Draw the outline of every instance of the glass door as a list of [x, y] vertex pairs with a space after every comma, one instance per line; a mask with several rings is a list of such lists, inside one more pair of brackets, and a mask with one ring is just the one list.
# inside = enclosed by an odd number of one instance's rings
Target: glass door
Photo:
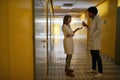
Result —
[[47, 78], [48, 73], [49, 69], [49, 63], [51, 46], [51, 27], [53, 12], [52, 3], [51, 1], [53, 0], [35, 0], [34, 3], [34, 15], [35, 29], [34, 27], [35, 31], [35, 80], [46, 80]]
[[46, 5], [47, 5], [46, 1], [42, 0], [35, 0], [34, 3], [34, 15], [35, 29], [35, 80], [46, 80], [46, 74], [47, 70], [46, 69], [47, 65], [46, 67], [47, 61], [46, 63], [47, 49], [47, 33], [46, 31], [47, 21], [46, 17], [47, 19], [46, 15], [47, 17], [46, 8], [47, 10]]

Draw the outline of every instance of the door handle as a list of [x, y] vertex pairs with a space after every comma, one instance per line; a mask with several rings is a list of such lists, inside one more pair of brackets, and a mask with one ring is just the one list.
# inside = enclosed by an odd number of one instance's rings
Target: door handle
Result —
[[48, 40], [42, 40], [39, 42], [48, 42]]

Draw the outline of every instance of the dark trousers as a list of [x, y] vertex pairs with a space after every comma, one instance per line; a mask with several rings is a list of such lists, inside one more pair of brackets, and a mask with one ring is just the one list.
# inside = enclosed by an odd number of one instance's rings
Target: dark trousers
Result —
[[99, 52], [101, 51], [98, 50], [91, 50], [92, 62], [92, 69], [95, 70], [96, 70], [96, 62], [98, 67], [98, 72], [101, 73], [103, 73], [103, 69], [102, 62]]

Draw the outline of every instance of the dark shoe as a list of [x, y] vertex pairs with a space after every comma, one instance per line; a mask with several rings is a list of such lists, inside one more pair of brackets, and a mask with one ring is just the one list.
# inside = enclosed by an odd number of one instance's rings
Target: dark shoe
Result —
[[74, 70], [70, 69], [65, 69], [65, 72], [74, 72]]
[[66, 72], [66, 75], [71, 77], [75, 77], [75, 75], [74, 74], [70, 72]]

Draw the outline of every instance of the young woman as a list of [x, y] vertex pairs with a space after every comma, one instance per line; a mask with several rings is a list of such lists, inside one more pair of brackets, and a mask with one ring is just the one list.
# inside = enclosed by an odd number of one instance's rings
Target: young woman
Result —
[[64, 45], [64, 49], [65, 53], [67, 56], [66, 55], [66, 60], [65, 71], [67, 76], [74, 77], [74, 73], [73, 75], [74, 70], [70, 69], [70, 65], [72, 57], [72, 55], [74, 52], [74, 48], [73, 37], [75, 32], [83, 28], [81, 27], [82, 28], [78, 28], [75, 30], [73, 32], [70, 25], [71, 21], [71, 16], [69, 15], [65, 15], [63, 21], [62, 32], [63, 30], [64, 36], [64, 42], [63, 40]]

